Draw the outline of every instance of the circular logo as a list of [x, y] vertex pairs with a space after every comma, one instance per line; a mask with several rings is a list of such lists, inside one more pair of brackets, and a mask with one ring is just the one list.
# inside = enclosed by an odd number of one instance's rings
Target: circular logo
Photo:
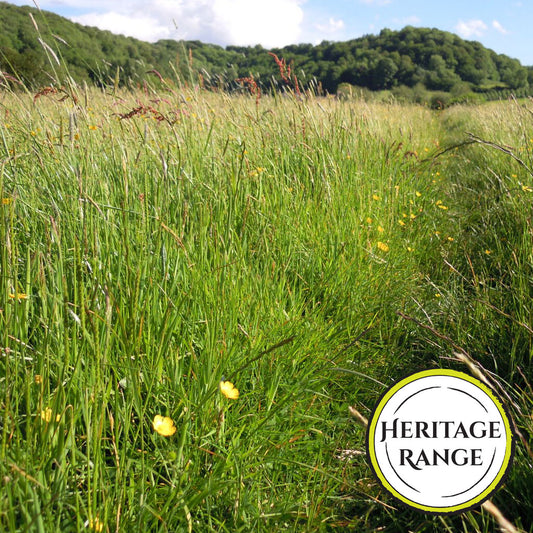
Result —
[[481, 503], [501, 484], [512, 459], [514, 448], [514, 441], [509, 419], [501, 402], [487, 386], [466, 374], [451, 370], [428, 370], [411, 375], [391, 387], [382, 397], [375, 409], [368, 426], [367, 451], [372, 468], [383, 487], [408, 506], [427, 513], [445, 514], [462, 512]]

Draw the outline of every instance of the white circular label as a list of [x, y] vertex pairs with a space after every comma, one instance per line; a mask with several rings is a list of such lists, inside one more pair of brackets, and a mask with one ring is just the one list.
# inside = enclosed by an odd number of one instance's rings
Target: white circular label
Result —
[[372, 467], [382, 485], [395, 497], [411, 507], [425, 512], [443, 514], [460, 512], [480, 504], [500, 485], [512, 459], [514, 442], [509, 420], [501, 403], [490, 389], [479, 381], [463, 373], [450, 370], [429, 370], [412, 375], [399, 382], [386, 392], [376, 407], [368, 427], [367, 449]]

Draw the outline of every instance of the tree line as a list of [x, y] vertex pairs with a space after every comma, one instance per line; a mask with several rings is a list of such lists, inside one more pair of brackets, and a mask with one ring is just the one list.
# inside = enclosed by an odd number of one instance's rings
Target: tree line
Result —
[[5, 80], [14, 78], [25, 85], [34, 88], [49, 85], [67, 75], [76, 82], [86, 81], [101, 85], [113, 84], [136, 86], [143, 82], [150, 72], [156, 71], [161, 79], [176, 80], [213, 89], [234, 90], [241, 88], [243, 79], [252, 80], [261, 91], [290, 87], [302, 91], [311, 89], [319, 93], [346, 94], [355, 91], [385, 91], [414, 100], [430, 93], [441, 99], [494, 98], [512, 92], [519, 95], [533, 94], [533, 68], [524, 66], [517, 60], [486, 48], [478, 42], [464, 40], [454, 34], [436, 29], [407, 26], [399, 31], [383, 30], [377, 35], [369, 35], [343, 42], [324, 41], [318, 45], [300, 44], [267, 50], [260, 46], [220, 46], [194, 41], [161, 40], [153, 44], [74, 23], [60, 16], [25, 6], [20, 7], [0, 2], [0, 68]]

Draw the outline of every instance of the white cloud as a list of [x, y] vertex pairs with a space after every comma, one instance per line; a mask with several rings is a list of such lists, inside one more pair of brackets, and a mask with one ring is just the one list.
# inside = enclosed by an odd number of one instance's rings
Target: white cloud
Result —
[[171, 38], [171, 31], [170, 27], [161, 25], [156, 18], [148, 16], [145, 17], [137, 15], [132, 16], [114, 12], [107, 12], [102, 14], [94, 13], [90, 13], [72, 18], [73, 21], [84, 25], [97, 27], [104, 30], [108, 30], [116, 34], [121, 34], [131, 36], [144, 41], [156, 41], [163, 38]]
[[[301, 4], [306, 0], [151, 0], [147, 2], [140, 0], [116, 0], [111, 2], [103, 0], [61, 0], [61, 4], [81, 9], [84, 5], [90, 8], [90, 13], [73, 17], [73, 21], [150, 41], [169, 38], [176, 39], [196, 39], [204, 42], [221, 44], [250, 45], [261, 44], [266, 47], [274, 47], [296, 42], [300, 38], [303, 15]], [[57, 0], [52, 0], [48, 5], [57, 4]], [[41, 8], [47, 9], [42, 1]]]
[[322, 33], [329, 34], [336, 33], [344, 29], [345, 25], [343, 19], [335, 19], [331, 16], [327, 24], [316, 24], [315, 27]]
[[481, 37], [487, 29], [487, 25], [481, 20], [474, 20], [464, 21], [460, 20], [456, 26], [455, 29], [460, 36], [464, 38], [469, 38], [473, 36], [477, 37]]
[[303, 19], [303, 12], [297, 0], [214, 0], [212, 4], [212, 10], [216, 24], [224, 28], [225, 37], [230, 42], [245, 45], [250, 45], [260, 43], [268, 47], [280, 46], [298, 41], [301, 31], [300, 27]]
[[493, 20], [492, 25], [499, 33], [504, 34], [504, 35], [509, 33], [508, 30], [503, 27], [499, 21], [495, 20]]
[[[115, 0], [111, 1], [101, 0], [36, 0], [36, 3], [40, 9], [53, 11], [54, 12], [59, 12], [66, 7], [80, 10], [81, 11], [107, 9], [111, 8], [117, 10], [128, 5], [127, 0]], [[30, 5], [34, 3], [33, 1], [22, 1], [19, 3], [24, 3]]]

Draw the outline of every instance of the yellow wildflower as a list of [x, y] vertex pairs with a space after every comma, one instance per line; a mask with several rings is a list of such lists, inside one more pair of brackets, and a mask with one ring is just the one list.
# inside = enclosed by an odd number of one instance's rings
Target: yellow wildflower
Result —
[[415, 191], [415, 195], [418, 197], [422, 196], [420, 195], [422, 194], [418, 191]]
[[101, 522], [97, 516], [94, 520], [90, 520], [86, 523], [86, 527], [99, 533], [103, 531], [104, 525], [102, 521]]
[[221, 381], [220, 384], [220, 390], [223, 395], [230, 399], [238, 399], [239, 397], [239, 390], [229, 381]]
[[160, 415], [155, 415], [153, 422], [153, 429], [159, 434], [163, 436], [172, 436], [176, 431], [176, 427], [173, 420], [169, 417], [165, 417]]
[[383, 233], [385, 231], [383, 227], [380, 224], [377, 229], [379, 231], [377, 232]]
[[373, 200], [379, 201], [380, 199], [380, 198], [377, 194], [373, 194], [372, 196]]
[[42, 384], [43, 380], [42, 375], [38, 374], [37, 373], [34, 377], [34, 380], [35, 384]]
[[9, 205], [13, 202], [13, 198], [6, 197], [8, 198], [2, 198], [2, 205]]
[[[41, 411], [41, 419], [47, 423], [49, 423], [52, 419], [53, 412], [51, 407], [46, 407], [45, 409]], [[58, 423], [61, 419], [61, 415], [57, 414], [56, 413], [55, 420]]]
[[367, 224], [372, 224], [372, 219], [371, 217], [367, 217], [366, 220]]
[[400, 219], [398, 222], [399, 225], [404, 226], [405, 226], [405, 222], [404, 221]]
[[389, 247], [387, 244], [380, 241], [378, 241], [377, 245], [378, 249], [384, 252], [388, 252], [389, 251]]
[[17, 292], [16, 294], [10, 293], [9, 296], [10, 299], [17, 299], [19, 300], [28, 299], [28, 295], [25, 293], [19, 293]]

